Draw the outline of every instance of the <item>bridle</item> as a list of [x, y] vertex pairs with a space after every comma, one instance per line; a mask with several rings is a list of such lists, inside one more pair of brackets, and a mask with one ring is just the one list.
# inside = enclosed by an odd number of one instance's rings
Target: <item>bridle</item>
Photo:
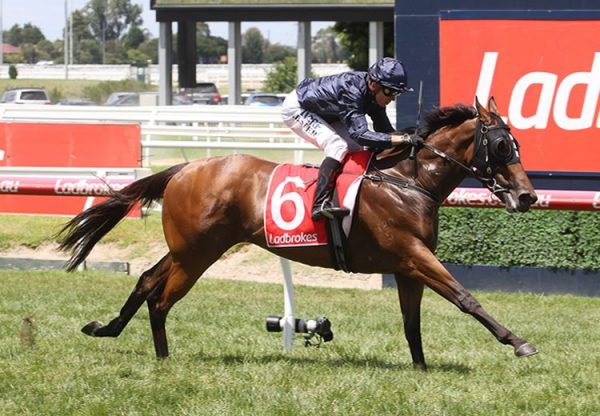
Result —
[[[517, 141], [510, 133], [510, 127], [497, 115], [490, 112], [490, 116], [496, 120], [497, 124], [493, 125], [483, 124], [479, 116], [476, 121], [473, 156], [468, 164], [464, 164], [441, 150], [425, 142], [420, 143], [420, 147], [427, 149], [439, 157], [459, 167], [469, 175], [481, 182], [493, 195], [510, 192], [509, 189], [499, 184], [493, 176], [501, 167], [520, 162], [519, 150], [520, 146]], [[437, 203], [441, 203], [436, 196], [426, 189], [399, 178], [391, 176], [375, 168], [377, 175], [365, 175], [365, 177], [373, 181], [381, 181], [416, 190], [426, 195]]]

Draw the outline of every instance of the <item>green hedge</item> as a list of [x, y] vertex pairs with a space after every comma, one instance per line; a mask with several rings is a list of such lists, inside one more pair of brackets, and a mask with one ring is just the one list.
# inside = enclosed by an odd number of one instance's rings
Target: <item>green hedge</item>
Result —
[[534, 210], [525, 214], [509, 214], [503, 209], [479, 209], [442, 207], [440, 211], [439, 235], [437, 254], [442, 261], [470, 265], [480, 264], [502, 266], [526, 266], [575, 269], [600, 269], [600, 214], [595, 212], [555, 211]]

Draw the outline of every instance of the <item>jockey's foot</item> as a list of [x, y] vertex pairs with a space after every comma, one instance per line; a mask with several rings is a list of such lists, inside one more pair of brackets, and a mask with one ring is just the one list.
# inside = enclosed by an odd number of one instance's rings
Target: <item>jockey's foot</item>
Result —
[[313, 221], [317, 221], [326, 218], [328, 219], [341, 218], [349, 215], [350, 211], [349, 209], [342, 207], [337, 207], [329, 206], [324, 204], [320, 206], [314, 207], [311, 214]]

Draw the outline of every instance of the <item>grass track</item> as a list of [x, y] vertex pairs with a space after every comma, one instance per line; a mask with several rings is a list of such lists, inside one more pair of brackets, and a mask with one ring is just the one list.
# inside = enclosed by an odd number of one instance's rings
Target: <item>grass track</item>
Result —
[[[562, 296], [547, 297], [527, 295], [476, 293], [482, 304], [500, 321], [535, 344], [543, 353], [527, 359], [516, 359], [511, 348], [498, 343], [473, 319], [464, 315], [430, 291], [426, 292], [423, 308], [423, 335], [430, 371], [424, 374], [413, 370], [403, 336], [395, 291], [368, 291], [296, 287], [298, 316], [310, 318], [323, 313], [332, 320], [335, 339], [319, 349], [305, 349], [298, 340], [296, 349], [288, 355], [281, 353], [281, 336], [264, 331], [264, 316], [282, 312], [281, 286], [277, 285], [210, 280], [200, 281], [189, 295], [172, 310], [167, 323], [172, 357], [164, 362], [155, 360], [146, 309], [142, 309], [118, 339], [92, 339], [78, 332], [81, 326], [94, 318], [106, 321], [115, 316], [135, 282], [135, 278], [118, 275], [48, 273], [4, 271], [0, 273], [0, 405], [3, 415], [351, 415], [592, 415], [600, 413], [598, 389], [600, 382], [600, 300]], [[24, 316], [34, 319], [34, 346], [25, 346], [19, 334]]]

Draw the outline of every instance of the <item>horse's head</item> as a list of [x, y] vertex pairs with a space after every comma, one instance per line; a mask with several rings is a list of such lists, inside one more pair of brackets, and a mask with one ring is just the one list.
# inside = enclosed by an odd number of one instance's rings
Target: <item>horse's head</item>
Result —
[[510, 131], [510, 127], [506, 124], [498, 114], [496, 103], [493, 97], [489, 99], [488, 110], [482, 106], [476, 97], [476, 108], [478, 112], [478, 119], [476, 125], [475, 140], [471, 165], [476, 174], [505, 205], [508, 212], [526, 212], [537, 199], [534, 189], [520, 161], [519, 144]]

